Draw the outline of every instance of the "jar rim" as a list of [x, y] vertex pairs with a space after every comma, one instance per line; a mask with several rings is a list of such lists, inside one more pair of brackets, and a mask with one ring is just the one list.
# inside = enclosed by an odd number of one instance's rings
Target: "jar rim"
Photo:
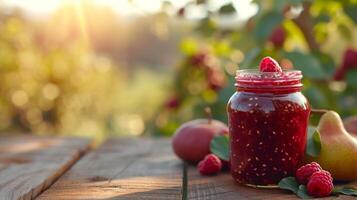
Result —
[[236, 82], [235, 86], [239, 89], [247, 89], [272, 90], [270, 89], [279, 90], [300, 90], [302, 86], [301, 80], [303, 76], [301, 70], [284, 70], [281, 72], [262, 72], [257, 69], [245, 69], [241, 70], [237, 70], [235, 80], [236, 78]]
[[261, 72], [260, 70], [256, 69], [241, 69], [236, 71], [236, 75], [242, 74], [245, 75], [265, 75], [277, 78], [287, 78], [286, 76], [284, 77], [282, 75], [286, 75], [293, 76], [291, 75], [297, 76], [301, 76], [300, 78], [302, 78], [302, 73], [300, 70], [284, 70], [281, 72]]

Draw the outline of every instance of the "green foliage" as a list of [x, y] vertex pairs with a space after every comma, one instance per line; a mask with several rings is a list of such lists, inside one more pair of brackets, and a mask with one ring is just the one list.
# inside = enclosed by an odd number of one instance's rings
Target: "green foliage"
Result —
[[227, 4], [223, 6], [219, 9], [219, 13], [222, 14], [230, 14], [235, 13], [236, 10], [235, 9], [232, 3], [228, 3], [230, 4]]
[[357, 8], [357, 4], [346, 4], [348, 5], [344, 5], [344, 10], [347, 15], [355, 22], [353, 23], [357, 23], [357, 11], [356, 13]]
[[307, 142], [306, 147], [306, 154], [313, 157], [317, 157], [320, 153], [321, 149], [321, 141], [320, 134], [316, 128], [314, 127], [309, 127], [308, 130]]
[[[356, 17], [357, 9], [356, 4], [352, 1], [319, 0], [315, 1], [301, 0], [254, 0], [253, 2], [258, 8], [257, 12], [246, 21], [239, 25], [227, 26], [220, 25], [219, 17], [224, 17], [228, 13], [240, 13], [240, 7], [229, 1], [216, 10], [209, 9], [209, 2], [201, 2], [201, 5], [207, 5], [207, 16], [197, 23], [197, 31], [194, 39], [190, 37], [190, 43], [194, 44], [194, 48], [187, 48], [183, 51], [184, 57], [177, 69], [177, 76], [173, 91], [180, 99], [180, 104], [174, 109], [165, 112], [168, 121], [173, 120], [179, 124], [190, 119], [204, 116], [202, 111], [204, 107], [211, 106], [215, 118], [226, 121], [226, 113], [225, 106], [230, 96], [235, 92], [234, 83], [234, 75], [236, 69], [256, 68], [263, 56], [275, 57], [284, 69], [297, 69], [303, 71], [303, 93], [307, 97], [313, 108], [322, 108], [335, 110], [343, 116], [357, 114], [357, 107], [356, 70], [352, 67], [342, 69], [345, 74], [342, 80], [336, 78], [337, 71], [343, 68], [345, 49], [356, 49], [357, 38]], [[210, 67], [224, 75], [222, 87], [210, 87], [211, 77], [207, 71]], [[202, 64], [192, 64], [189, 60], [194, 56], [205, 54], [207, 59]], [[188, 47], [186, 38], [182, 44]], [[165, 124], [161, 124], [158, 128], [162, 130]], [[276, 32], [277, 27], [284, 31]], [[275, 43], [282, 40], [282, 45]]]
[[267, 12], [260, 16], [253, 33], [255, 37], [258, 42], [264, 42], [269, 36], [272, 32], [274, 28], [278, 26], [283, 21], [283, 17], [280, 13], [272, 12]]
[[230, 158], [229, 153], [229, 139], [228, 135], [218, 135], [220, 136], [216, 136], [211, 140], [210, 147], [211, 152], [220, 158], [224, 160], [229, 161]]
[[320, 79], [326, 79], [327, 77], [324, 71], [323, 70], [321, 65], [318, 59], [313, 56], [314, 55], [305, 54], [301, 52], [295, 51], [291, 51], [293, 52], [285, 52], [282, 57], [288, 58], [286, 59], [292, 60], [295, 68], [302, 71], [303, 75], [308, 78], [317, 80]]
[[[163, 77], [161, 73], [140, 69], [129, 78], [128, 70], [124, 70], [124, 66], [118, 66], [114, 59], [105, 53], [98, 53], [99, 45], [103, 45], [117, 42], [118, 34], [122, 32], [111, 11], [90, 7], [85, 7], [85, 12], [91, 12], [91, 24], [88, 28], [88, 34], [97, 39], [89, 43], [89, 39], [78, 29], [74, 7], [62, 7], [47, 19], [30, 21], [30, 18], [24, 17], [21, 12], [7, 11], [0, 7], [0, 103], [0, 132], [10, 133], [17, 132], [26, 133], [72, 135], [78, 135], [103, 139], [109, 135], [124, 134], [133, 135], [142, 134], [145, 129], [145, 120], [151, 118], [155, 109], [161, 102], [157, 100], [165, 97], [164, 83], [168, 81]], [[106, 37], [109, 33], [113, 37]], [[97, 19], [101, 23], [95, 23]]]
[[342, 187], [335, 187], [333, 190], [333, 194], [337, 195], [340, 194], [352, 196], [357, 196], [357, 189], [354, 187], [348, 186], [344, 186]]
[[279, 188], [283, 189], [288, 190], [294, 193], [297, 193], [299, 189], [299, 185], [295, 177], [287, 177], [280, 180], [278, 184]]
[[282, 189], [288, 190], [294, 193], [299, 197], [302, 199], [308, 199], [312, 197], [308, 195], [306, 186], [304, 185], [299, 185], [295, 177], [285, 177], [287, 178], [283, 178], [278, 184], [279, 188]]
[[307, 188], [305, 185], [301, 185], [300, 184], [299, 189], [296, 194], [296, 195], [302, 199], [308, 199], [312, 198], [312, 197], [308, 195]]

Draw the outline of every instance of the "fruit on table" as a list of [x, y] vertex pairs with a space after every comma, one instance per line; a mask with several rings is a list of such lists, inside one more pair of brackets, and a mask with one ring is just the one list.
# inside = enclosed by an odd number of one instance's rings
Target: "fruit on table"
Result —
[[321, 166], [317, 163], [315, 162], [311, 162], [313, 163], [307, 164], [299, 168], [296, 173], [296, 177], [297, 181], [301, 184], [307, 184], [311, 176], [314, 172], [320, 171], [322, 170]]
[[328, 171], [322, 170], [320, 171], [318, 171], [312, 174], [308, 183], [307, 184], [307, 190], [308, 194], [314, 197], [325, 197], [330, 195], [334, 187], [333, 184], [333, 179]]
[[216, 155], [212, 154], [207, 154], [203, 160], [199, 162], [198, 167], [198, 171], [199, 171], [201, 175], [212, 175], [216, 174], [221, 171], [222, 167], [222, 163], [221, 161]]
[[353, 116], [349, 117], [343, 120], [343, 122], [344, 126], [347, 131], [348, 132], [352, 134], [354, 134], [355, 138], [357, 135], [357, 116]]
[[357, 180], [357, 139], [350, 135], [345, 129], [343, 125], [342, 121], [340, 117], [335, 111], [329, 111], [322, 115], [317, 128], [320, 133], [321, 141], [321, 149], [320, 154], [315, 158], [311, 158], [320, 164], [322, 168], [330, 172], [334, 178], [338, 180]]
[[180, 126], [176, 131], [172, 139], [172, 146], [175, 153], [178, 157], [187, 162], [192, 163], [196, 163], [204, 159], [205, 156], [210, 153], [210, 144], [211, 140], [215, 135], [224, 134], [228, 134], [228, 128], [226, 124], [217, 120], [207, 119], [197, 119], [185, 123]]

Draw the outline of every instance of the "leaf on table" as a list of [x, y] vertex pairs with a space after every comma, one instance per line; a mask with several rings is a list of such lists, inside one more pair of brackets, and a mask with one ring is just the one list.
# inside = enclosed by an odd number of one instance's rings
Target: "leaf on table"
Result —
[[220, 135], [216, 136], [211, 140], [210, 147], [211, 152], [223, 160], [228, 161], [229, 161], [229, 139], [227, 135]]
[[309, 199], [312, 197], [308, 195], [306, 186], [304, 185], [300, 185], [296, 194], [297, 196], [303, 199]]
[[278, 184], [279, 188], [292, 191], [293, 192], [296, 194], [297, 193], [299, 189], [299, 185], [298, 182], [297, 182], [295, 177], [285, 177], [287, 178], [283, 178]]
[[341, 194], [351, 196], [357, 196], [357, 189], [353, 187], [349, 186], [346, 186], [342, 187], [336, 187], [334, 188], [332, 193], [338, 195], [336, 194]]
[[321, 149], [321, 141], [320, 134], [316, 128], [310, 126], [308, 129], [307, 145], [306, 148], [306, 154], [313, 157], [317, 157], [320, 153]]

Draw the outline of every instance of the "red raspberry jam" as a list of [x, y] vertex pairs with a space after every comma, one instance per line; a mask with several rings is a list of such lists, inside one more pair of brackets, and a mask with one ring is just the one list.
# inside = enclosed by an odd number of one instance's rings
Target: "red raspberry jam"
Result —
[[306, 142], [308, 121], [310, 110], [310, 105], [300, 91], [302, 87], [301, 80], [302, 76], [301, 71], [265, 72], [260, 72], [257, 70], [237, 70], [236, 83], [237, 92], [233, 94], [228, 103], [227, 108], [229, 124], [231, 156], [231, 172], [233, 177], [237, 182], [249, 185], [253, 185], [266, 186], [275, 185], [283, 178], [289, 176], [294, 176], [297, 169], [301, 162], [304, 155]]

